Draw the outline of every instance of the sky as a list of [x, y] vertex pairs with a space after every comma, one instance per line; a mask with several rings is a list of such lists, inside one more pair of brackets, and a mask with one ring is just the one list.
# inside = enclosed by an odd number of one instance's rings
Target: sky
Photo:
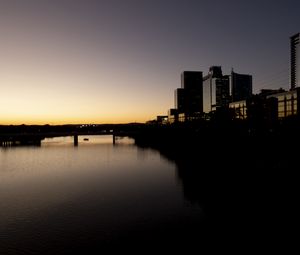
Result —
[[0, 0], [0, 124], [50, 124], [109, 123], [143, 122], [167, 113], [168, 109], [174, 107], [174, 90], [180, 86], [180, 73], [187, 70], [200, 71], [206, 74], [210, 66], [215, 65], [222, 66], [223, 74], [229, 74], [232, 68], [238, 73], [251, 74], [253, 78], [253, 88], [255, 93], [264, 88], [289, 88], [289, 62], [290, 52], [289, 37], [300, 31], [300, 0], [253, 0], [249, 1], [227, 0], [57, 0]]

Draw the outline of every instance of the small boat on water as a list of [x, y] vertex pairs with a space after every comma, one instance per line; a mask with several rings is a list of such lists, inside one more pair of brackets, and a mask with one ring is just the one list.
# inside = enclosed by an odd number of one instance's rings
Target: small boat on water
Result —
[[89, 139], [87, 138], [82, 139], [85, 141], [89, 141]]

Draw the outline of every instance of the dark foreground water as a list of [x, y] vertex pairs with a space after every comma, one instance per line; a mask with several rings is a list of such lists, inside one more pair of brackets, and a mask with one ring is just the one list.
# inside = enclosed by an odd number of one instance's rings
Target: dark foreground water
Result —
[[132, 140], [126, 138], [118, 140], [113, 146], [111, 136], [79, 137], [79, 146], [74, 148], [72, 138], [58, 138], [45, 140], [40, 147], [0, 147], [0, 254], [99, 254], [107, 251], [136, 252], [140, 254], [149, 252], [156, 253], [180, 251], [187, 254], [207, 251], [221, 253], [236, 251], [240, 254], [250, 251], [257, 253], [282, 248], [285, 253], [296, 242], [299, 223], [297, 209], [299, 201], [298, 169], [297, 158], [288, 153], [282, 154], [262, 148], [215, 150], [166, 146], [155, 149], [137, 147]]
[[79, 137], [79, 147], [74, 147], [72, 138], [56, 138], [43, 141], [41, 147], [16, 147], [0, 148], [0, 254], [65, 254], [77, 252], [84, 254], [89, 254], [106, 249], [135, 249], [142, 246], [141, 254], [148, 249], [162, 247], [169, 249], [175, 249], [180, 246], [189, 247], [200, 247], [207, 230], [206, 217], [200, 204], [192, 200], [186, 199], [183, 192], [184, 188], [175, 163], [160, 155], [159, 151], [138, 148], [131, 140], [125, 138], [117, 141], [117, 145], [112, 145], [112, 136], [90, 136], [88, 141], [84, 141], [83, 137]]

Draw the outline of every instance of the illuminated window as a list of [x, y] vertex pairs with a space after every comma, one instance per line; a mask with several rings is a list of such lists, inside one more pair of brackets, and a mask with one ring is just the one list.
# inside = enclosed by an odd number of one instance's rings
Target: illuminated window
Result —
[[278, 101], [282, 101], [286, 98], [283, 96], [279, 96], [277, 97]]
[[292, 107], [292, 101], [290, 100], [288, 101], [287, 101], [286, 105], [286, 109], [287, 111], [291, 111]]

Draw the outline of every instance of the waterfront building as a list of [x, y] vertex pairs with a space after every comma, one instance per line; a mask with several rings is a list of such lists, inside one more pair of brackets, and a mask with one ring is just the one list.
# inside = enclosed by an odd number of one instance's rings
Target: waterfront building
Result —
[[193, 114], [191, 113], [199, 112], [203, 112], [203, 76], [202, 72], [198, 71], [184, 71], [181, 75], [181, 90], [177, 90], [177, 106], [181, 107], [182, 105], [184, 106], [180, 109], [180, 113]]
[[247, 120], [251, 127], [262, 128], [266, 128], [271, 126], [278, 118], [277, 103], [276, 99], [272, 98], [266, 98], [259, 94], [257, 95], [253, 95], [250, 99], [233, 102], [229, 104], [229, 108], [231, 111], [233, 118], [241, 120]]
[[229, 103], [229, 109], [233, 111], [232, 112], [234, 116], [234, 118], [243, 120], [247, 119], [247, 101], [245, 100], [240, 100], [242, 101], [238, 101]]
[[230, 99], [229, 90], [229, 76], [223, 76], [222, 71], [220, 66], [213, 66], [211, 67], [210, 67], [208, 75], [206, 75], [203, 79], [203, 112], [208, 113], [215, 111], [221, 108], [227, 107], [229, 103]]
[[[270, 121], [278, 120], [293, 116], [294, 117], [299, 117], [300, 115], [299, 109], [300, 105], [300, 88], [295, 88], [294, 90], [286, 91], [282, 89], [276, 90], [263, 90], [257, 95], [251, 97], [250, 99], [233, 102], [229, 104], [229, 109], [231, 109], [236, 119], [242, 119], [257, 118], [258, 115], [264, 115], [260, 118], [265, 120]], [[280, 93], [277, 92], [280, 91]]]
[[178, 122], [184, 122], [188, 121], [189, 122], [193, 121], [197, 121], [201, 119], [202, 117], [202, 113], [196, 112], [198, 113], [190, 113], [192, 114], [184, 113], [179, 113], [178, 116]]
[[178, 88], [177, 90], [176, 88], [174, 95], [175, 93], [175, 109], [176, 109], [180, 112], [185, 112], [186, 105], [187, 105], [186, 101], [187, 99], [185, 95], [185, 89], [183, 88]]
[[300, 33], [298, 33], [290, 37], [290, 86], [291, 90], [295, 89], [296, 87], [300, 87]]
[[230, 90], [231, 100], [232, 102], [250, 99], [252, 95], [252, 76], [247, 74], [241, 74], [235, 73], [232, 69], [230, 76]]
[[187, 116], [194, 116], [197, 112], [197, 116], [203, 112], [203, 75], [201, 71], [184, 71], [181, 75], [181, 88], [177, 88], [174, 93], [175, 108], [169, 110], [168, 115], [168, 123], [172, 123], [180, 121], [185, 121], [187, 118]]
[[178, 118], [179, 110], [177, 109], [171, 108], [170, 110], [169, 108], [168, 115], [168, 122], [171, 124], [177, 122], [178, 122]]
[[267, 96], [267, 100], [269, 98], [275, 98], [276, 100], [277, 111], [278, 115], [278, 119], [282, 119], [291, 116], [300, 116], [299, 112], [300, 102], [300, 87], [297, 87], [293, 90]]
[[280, 89], [261, 89], [259, 95], [266, 98], [268, 96], [275, 94], [286, 92], [283, 88], [278, 88]]
[[166, 124], [168, 120], [168, 116], [162, 115], [158, 115], [160, 116], [157, 116], [156, 120], [158, 124]]

